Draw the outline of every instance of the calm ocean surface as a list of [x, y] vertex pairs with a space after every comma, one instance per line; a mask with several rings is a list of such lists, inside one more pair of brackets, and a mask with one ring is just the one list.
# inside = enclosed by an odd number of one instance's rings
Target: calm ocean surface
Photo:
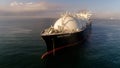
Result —
[[92, 26], [92, 32], [91, 36], [88, 41], [82, 45], [79, 45], [74, 47], [70, 47], [70, 49], [66, 49], [66, 51], [60, 51], [62, 52], [60, 56], [54, 57], [56, 58], [41, 59], [42, 54], [46, 52], [46, 46], [40, 36], [40, 32], [45, 28], [48, 27], [55, 22], [55, 19], [0, 19], [0, 68], [49, 68], [53, 67], [58, 68], [120, 68], [120, 21], [118, 20], [94, 20]]

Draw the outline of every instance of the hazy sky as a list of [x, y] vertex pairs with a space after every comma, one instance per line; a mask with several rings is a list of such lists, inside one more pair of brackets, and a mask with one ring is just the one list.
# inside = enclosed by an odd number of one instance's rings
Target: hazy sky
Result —
[[57, 16], [61, 13], [65, 12], [66, 11], [73, 11], [82, 10], [86, 9], [92, 11], [95, 16], [101, 18], [109, 18], [111, 17], [116, 18], [120, 18], [120, 0], [0, 0], [0, 16], [31, 16], [46, 17], [53, 17]]

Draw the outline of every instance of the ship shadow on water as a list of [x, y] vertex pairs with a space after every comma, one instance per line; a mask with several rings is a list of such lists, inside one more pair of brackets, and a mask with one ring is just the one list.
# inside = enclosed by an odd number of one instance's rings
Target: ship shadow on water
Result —
[[86, 49], [89, 45], [89, 43], [90, 45], [89, 40], [88, 40], [82, 43], [80, 43], [70, 47], [67, 47], [58, 51], [54, 54], [52, 54], [48, 55], [45, 59], [43, 59], [46, 66], [46, 68], [78, 68], [76, 67], [81, 65], [79, 63], [85, 62], [84, 61], [85, 57], [85, 53], [84, 53]]

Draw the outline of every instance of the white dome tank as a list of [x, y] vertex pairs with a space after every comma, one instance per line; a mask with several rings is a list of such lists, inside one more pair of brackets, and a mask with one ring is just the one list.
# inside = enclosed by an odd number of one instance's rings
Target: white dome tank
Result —
[[56, 21], [54, 25], [54, 29], [59, 30], [72, 32], [73, 31], [77, 31], [81, 30], [82, 26], [83, 26], [82, 23], [79, 22], [83, 22], [79, 20], [75, 17], [71, 16], [67, 15], [69, 16], [64, 16]]

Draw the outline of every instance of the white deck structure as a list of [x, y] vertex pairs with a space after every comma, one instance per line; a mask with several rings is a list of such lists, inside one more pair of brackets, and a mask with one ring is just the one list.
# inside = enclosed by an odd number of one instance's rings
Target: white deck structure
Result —
[[61, 18], [60, 18], [55, 22], [54, 26], [52, 26], [44, 31], [45, 36], [46, 35], [53, 34], [69, 33], [71, 33], [83, 30], [89, 22], [89, 20], [91, 16], [92, 15], [88, 12], [81, 12], [79, 13], [73, 13], [75, 14], [70, 13], [66, 13], [61, 16]]

